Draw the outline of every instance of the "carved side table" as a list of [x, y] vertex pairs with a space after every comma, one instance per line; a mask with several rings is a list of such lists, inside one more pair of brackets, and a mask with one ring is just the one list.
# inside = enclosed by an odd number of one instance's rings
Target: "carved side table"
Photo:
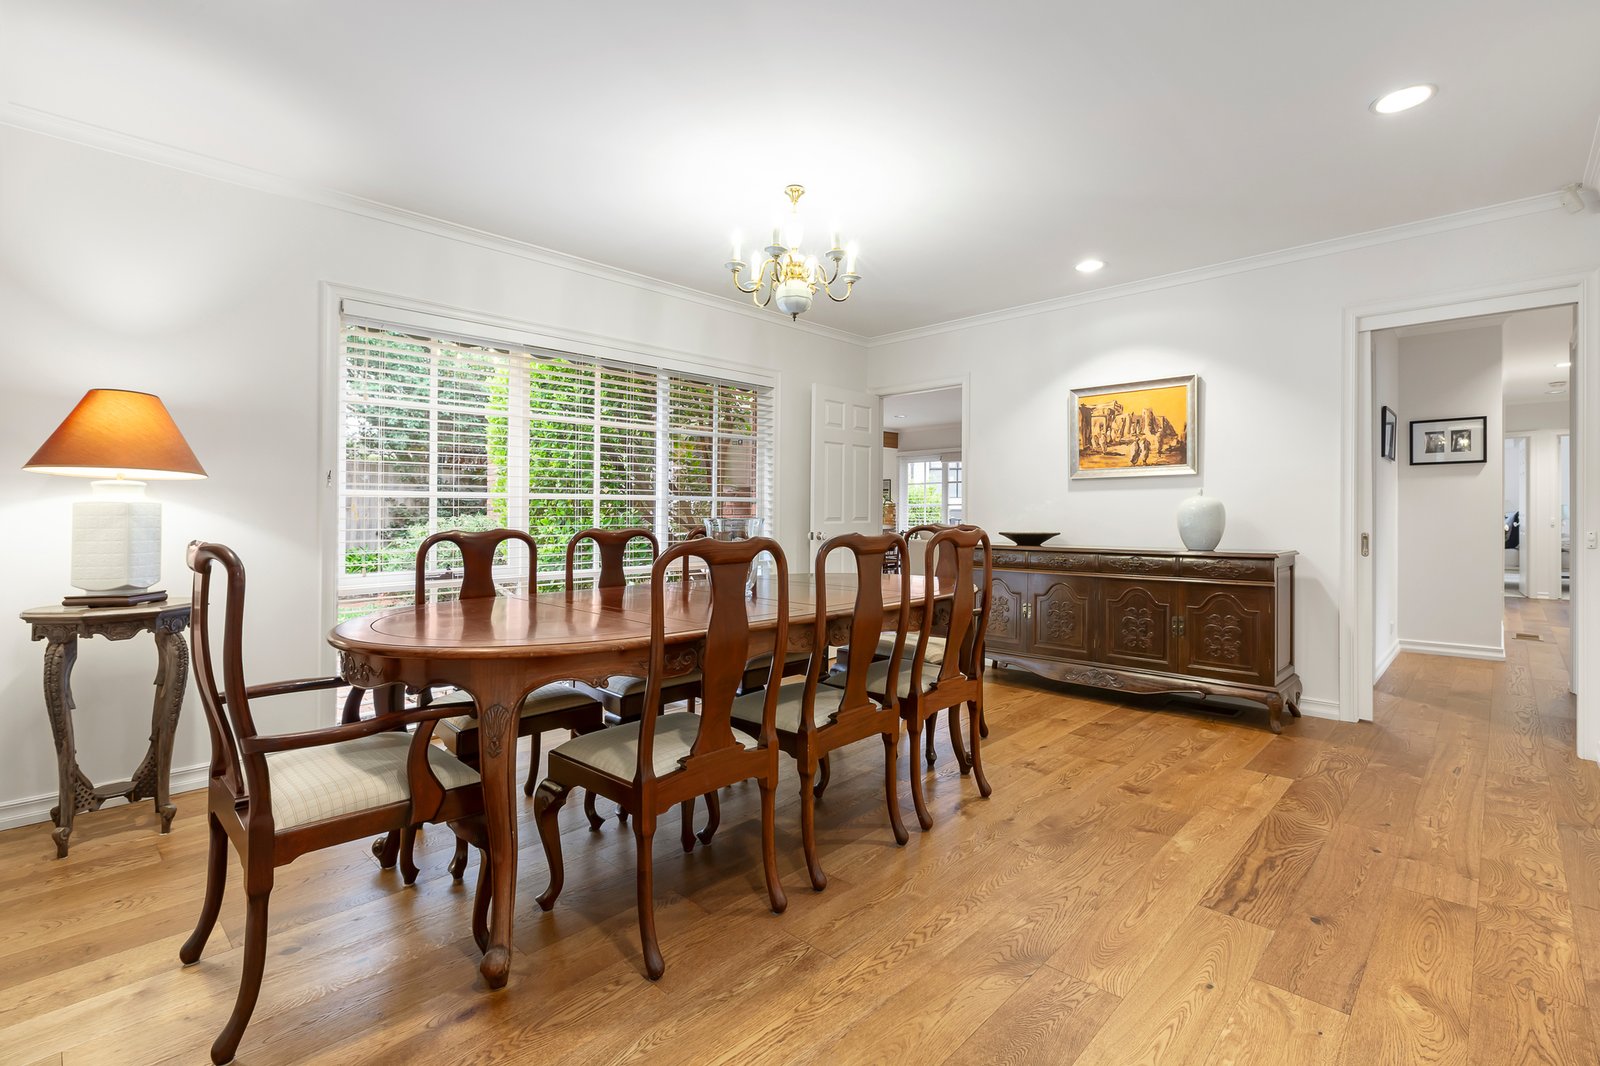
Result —
[[[124, 797], [131, 803], [150, 796], [161, 819], [161, 833], [168, 833], [176, 809], [170, 801], [169, 784], [173, 739], [184, 695], [189, 665], [189, 650], [182, 634], [191, 619], [188, 601], [171, 600], [123, 608], [72, 608], [55, 605], [26, 610], [19, 617], [32, 626], [32, 639], [46, 641], [44, 672], [45, 699], [57, 754], [60, 798], [51, 813], [58, 858], [66, 856], [75, 814], [99, 809], [109, 798]], [[101, 636], [113, 641], [128, 639], [142, 632], [153, 633], [158, 653], [150, 747], [130, 780], [96, 787], [78, 767], [72, 715], [74, 707], [70, 684], [79, 638]]]

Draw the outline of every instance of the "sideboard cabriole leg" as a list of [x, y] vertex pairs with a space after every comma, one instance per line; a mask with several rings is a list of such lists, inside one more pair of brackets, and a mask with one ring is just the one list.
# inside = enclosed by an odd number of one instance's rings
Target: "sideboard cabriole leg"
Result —
[[71, 674], [77, 658], [77, 639], [74, 635], [63, 639], [50, 639], [45, 649], [44, 670], [44, 693], [58, 761], [58, 806], [50, 813], [57, 828], [52, 833], [59, 859], [66, 857], [74, 816], [79, 807], [78, 782], [82, 775], [76, 764], [72, 714], [74, 706], [70, 688]]
[[1273, 734], [1281, 734], [1283, 729], [1282, 720], [1282, 711], [1285, 703], [1281, 696], [1271, 696], [1267, 701], [1267, 706], [1269, 721], [1269, 728]]

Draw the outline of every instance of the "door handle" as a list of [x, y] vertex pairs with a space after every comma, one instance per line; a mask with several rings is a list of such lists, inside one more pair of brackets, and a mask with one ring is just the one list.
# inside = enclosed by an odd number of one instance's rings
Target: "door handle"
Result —
[[1366, 533], [1362, 533], [1360, 539], [1360, 553], [1362, 557], [1370, 557], [1370, 551], [1371, 545], [1370, 534]]

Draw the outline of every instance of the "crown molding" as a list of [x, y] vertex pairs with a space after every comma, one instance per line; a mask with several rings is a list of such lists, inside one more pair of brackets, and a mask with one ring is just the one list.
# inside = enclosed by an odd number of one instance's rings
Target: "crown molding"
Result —
[[869, 349], [1072, 308], [1127, 297], [1341, 253], [1558, 209], [1561, 201], [1558, 192], [1545, 194], [1270, 252], [997, 311], [983, 313], [870, 338], [866, 343]]
[[684, 286], [526, 242], [322, 186], [292, 180], [282, 176], [8, 101], [0, 107], [0, 125], [6, 126], [273, 195], [315, 204], [618, 284], [837, 341], [862, 346], [868, 342], [866, 336], [812, 322], [782, 323], [775, 313]]

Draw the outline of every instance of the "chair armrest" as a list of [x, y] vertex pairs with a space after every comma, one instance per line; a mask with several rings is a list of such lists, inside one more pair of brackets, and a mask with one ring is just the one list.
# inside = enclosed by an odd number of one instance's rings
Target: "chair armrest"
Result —
[[348, 683], [341, 677], [322, 677], [297, 679], [263, 684], [245, 687], [246, 697], [251, 700], [281, 695], [327, 690], [343, 686]]
[[374, 718], [302, 732], [264, 735], [241, 739], [239, 746], [243, 754], [263, 754], [319, 746], [395, 730], [399, 727], [414, 723], [429, 722], [450, 716], [457, 708], [440, 707], [436, 708], [419, 708], [411, 711], [381, 715]]

